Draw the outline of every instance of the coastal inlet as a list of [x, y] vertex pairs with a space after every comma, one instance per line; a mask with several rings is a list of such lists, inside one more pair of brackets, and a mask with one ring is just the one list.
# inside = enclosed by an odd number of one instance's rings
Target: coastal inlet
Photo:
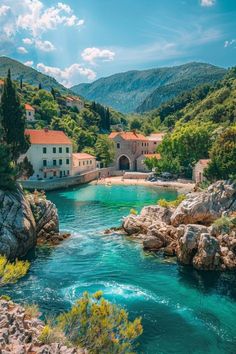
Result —
[[139, 340], [138, 353], [153, 354], [161, 353], [168, 354], [208, 353], [213, 354], [234, 353], [236, 345], [236, 274], [225, 272], [200, 272], [190, 267], [181, 267], [172, 259], [144, 252], [140, 244], [131, 241], [122, 235], [104, 235], [102, 231], [113, 226], [120, 226], [123, 216], [128, 215], [132, 207], [139, 212], [143, 206], [157, 203], [159, 199], [175, 200], [177, 191], [141, 186], [119, 186], [89, 185], [79, 188], [48, 193], [47, 198], [57, 205], [59, 214], [61, 231], [69, 231], [73, 235], [55, 248], [39, 247], [31, 257], [31, 268], [29, 274], [13, 287], [6, 287], [5, 292], [16, 302], [24, 302], [38, 303], [45, 317], [66, 309], [85, 291], [93, 292], [99, 289], [103, 290], [105, 298], [126, 308], [132, 319], [141, 315], [144, 331]]

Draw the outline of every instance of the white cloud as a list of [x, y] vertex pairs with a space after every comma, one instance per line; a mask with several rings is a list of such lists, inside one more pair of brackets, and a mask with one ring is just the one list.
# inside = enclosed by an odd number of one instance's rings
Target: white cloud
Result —
[[36, 48], [45, 52], [50, 52], [55, 50], [55, 47], [51, 42], [46, 40], [47, 41], [35, 40], [35, 46]]
[[18, 53], [23, 54], [27, 54], [28, 52], [25, 47], [20, 46], [20, 47], [17, 48]]
[[1, 6], [0, 7], [0, 16], [4, 16], [7, 15], [8, 11], [9, 13], [10, 7], [9, 6], [3, 5]]
[[34, 37], [38, 37], [43, 33], [49, 30], [55, 30], [58, 26], [62, 25], [70, 27], [75, 26], [80, 26], [83, 24], [73, 12], [69, 5], [60, 2], [55, 6], [49, 7], [45, 7], [43, 3], [39, 0], [23, 0], [23, 11], [19, 15], [16, 22], [19, 29], [28, 30]]
[[227, 41], [229, 40], [225, 41], [224, 46], [226, 48], [232, 46], [235, 42], [236, 44], [236, 39], [231, 39], [233, 40]]
[[83, 66], [83, 65], [76, 63], [75, 63], [70, 66], [63, 69], [56, 67], [47, 66], [42, 63], [38, 63], [36, 68], [45, 74], [46, 74], [55, 78], [66, 87], [70, 87], [75, 84], [79, 83], [82, 79], [86, 78], [89, 80], [95, 80], [96, 76], [96, 73], [92, 70]]
[[116, 53], [112, 51], [107, 49], [101, 49], [94, 47], [90, 48], [85, 48], [81, 55], [84, 61], [86, 61], [90, 63], [91, 64], [95, 64], [95, 62], [98, 58], [99, 59], [103, 61], [110, 61], [114, 60], [115, 54]]
[[25, 44], [29, 45], [33, 44], [33, 40], [29, 38], [26, 38], [22, 39], [22, 42]]
[[27, 61], [23, 64], [30, 67], [34, 66], [32, 65], [35, 63], [31, 60]]
[[201, 0], [201, 6], [204, 7], [210, 7], [214, 6], [216, 1], [214, 0]]

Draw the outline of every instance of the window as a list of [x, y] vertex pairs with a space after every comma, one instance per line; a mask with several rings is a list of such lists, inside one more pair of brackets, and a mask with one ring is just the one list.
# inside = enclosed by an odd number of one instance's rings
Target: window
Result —
[[66, 173], [67, 172], [63, 171], [65, 177], [66, 174]]
[[66, 153], [69, 153], [69, 147], [66, 147]]
[[62, 165], [62, 159], [59, 159], [59, 165]]
[[69, 159], [66, 159], [66, 163], [67, 165], [71, 162], [70, 161]]
[[83, 165], [85, 165], [85, 161], [83, 161]]
[[87, 166], [89, 163], [89, 161], [87, 161]]
[[47, 152], [47, 148], [45, 147], [43, 147], [43, 153], [46, 154]]
[[67, 174], [69, 177], [70, 172], [71, 171], [67, 170]]
[[31, 116], [31, 112], [29, 110], [28, 115]]
[[47, 178], [47, 173], [44, 173], [44, 178]]
[[54, 171], [53, 174], [54, 177], [56, 177], [56, 171]]
[[90, 160], [90, 164], [92, 164], [92, 160]]
[[117, 149], [120, 149], [120, 143], [117, 143]]
[[81, 165], [80, 161], [79, 163], [79, 167]]
[[57, 165], [57, 161], [55, 160], [53, 160], [53, 166], [56, 166]]
[[56, 153], [56, 147], [53, 147], [53, 153]]
[[43, 166], [47, 166], [47, 160], [43, 160]]
[[62, 153], [62, 147], [59, 147], [59, 153]]

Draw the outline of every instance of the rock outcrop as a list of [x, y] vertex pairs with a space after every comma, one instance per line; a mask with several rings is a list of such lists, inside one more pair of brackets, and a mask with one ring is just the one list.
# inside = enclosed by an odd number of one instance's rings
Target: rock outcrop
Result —
[[25, 354], [29, 353], [40, 354], [88, 354], [86, 350], [81, 349], [71, 348], [61, 343], [56, 342], [51, 344], [43, 344], [40, 340], [40, 335], [45, 325], [38, 317], [33, 317], [28, 315], [24, 307], [13, 303], [13, 302], [0, 299], [0, 353], [5, 354]]
[[219, 230], [213, 222], [223, 216], [231, 216], [236, 210], [236, 183], [232, 183], [227, 181], [219, 181], [209, 187], [207, 191], [189, 194], [186, 199], [175, 209], [164, 208], [159, 206], [144, 207], [139, 216], [131, 215], [125, 218], [122, 226], [126, 234], [142, 241], [144, 249], [150, 251], [162, 251], [165, 256], [177, 256], [177, 260], [184, 265], [191, 265], [199, 270], [215, 270], [236, 269], [236, 221], [230, 228], [228, 227]]
[[33, 194], [25, 194], [20, 187], [15, 192], [4, 191], [0, 191], [0, 254], [5, 254], [7, 258], [12, 259], [24, 256], [28, 251], [36, 245], [38, 238], [47, 240], [54, 237], [54, 235], [59, 235], [59, 223], [57, 210], [54, 204], [46, 199], [44, 195], [37, 192]]
[[219, 181], [209, 187], [207, 191], [203, 193], [194, 193], [190, 194], [188, 198], [179, 205], [171, 217], [171, 222], [173, 226], [177, 226], [183, 224], [198, 224], [209, 225], [217, 219], [221, 217], [223, 213], [228, 214], [236, 210], [236, 183], [227, 182], [223, 181]]

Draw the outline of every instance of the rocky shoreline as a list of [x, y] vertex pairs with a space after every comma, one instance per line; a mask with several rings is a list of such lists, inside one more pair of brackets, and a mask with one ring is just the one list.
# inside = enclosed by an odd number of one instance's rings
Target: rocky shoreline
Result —
[[36, 191], [33, 193], [25, 193], [19, 185], [16, 191], [12, 192], [0, 190], [0, 254], [6, 255], [7, 258], [12, 259], [19, 258], [25, 256], [27, 252], [38, 244], [57, 245], [62, 241], [71, 235], [67, 233], [59, 233], [59, 221], [57, 209], [55, 205], [51, 201], [47, 200], [45, 194]]
[[142, 242], [144, 250], [157, 252], [161, 252], [167, 256], [175, 256], [180, 264], [186, 265], [190, 265], [199, 270], [236, 270], [236, 183], [228, 181], [220, 181], [210, 186], [206, 191], [201, 192], [189, 193], [186, 198], [176, 209], [172, 208], [165, 208], [157, 205], [155, 206], [144, 207], [139, 215], [130, 215], [124, 218], [122, 226], [120, 231], [133, 238]]
[[24, 307], [14, 303], [13, 302], [0, 299], [0, 353], [3, 354], [53, 354], [87, 354], [86, 350], [75, 348], [71, 348], [61, 343], [55, 343], [45, 344], [40, 341], [40, 336], [46, 324], [37, 317], [39, 316], [33, 316], [29, 315]]

